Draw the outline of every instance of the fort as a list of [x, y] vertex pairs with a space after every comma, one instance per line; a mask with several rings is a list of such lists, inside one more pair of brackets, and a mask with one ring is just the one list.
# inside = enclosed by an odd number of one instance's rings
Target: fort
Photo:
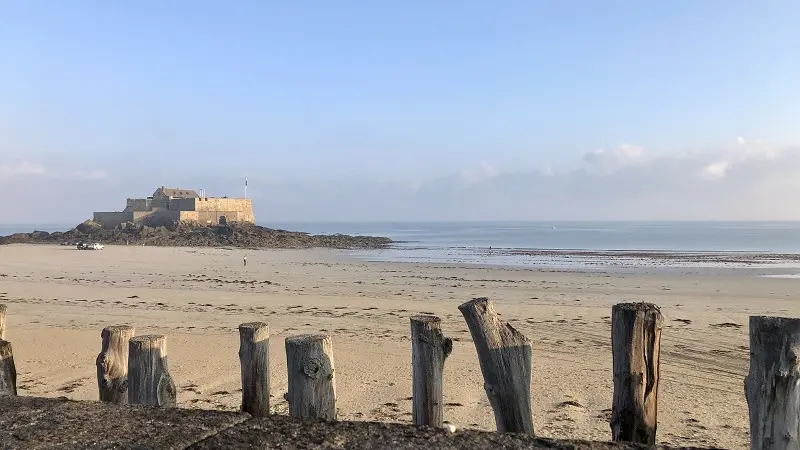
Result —
[[92, 220], [106, 227], [114, 227], [128, 222], [140, 225], [157, 226], [180, 222], [207, 225], [222, 225], [232, 222], [242, 222], [255, 223], [251, 199], [244, 198], [208, 197], [198, 195], [195, 190], [176, 188], [169, 188], [162, 186], [155, 191], [151, 197], [143, 198], [128, 198], [124, 211], [109, 212], [94, 212]]

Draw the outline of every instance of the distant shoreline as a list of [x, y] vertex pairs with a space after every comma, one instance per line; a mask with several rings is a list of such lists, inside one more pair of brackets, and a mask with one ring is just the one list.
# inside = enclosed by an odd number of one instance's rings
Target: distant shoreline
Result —
[[718, 250], [676, 250], [641, 248], [631, 249], [617, 249], [613, 248], [603, 249], [579, 248], [516, 247], [454, 245], [450, 246], [434, 245], [426, 245], [418, 241], [407, 241], [393, 240], [391, 247], [400, 250], [439, 249], [445, 249], [502, 252], [551, 253], [578, 254], [587, 254], [591, 253], [602, 254], [643, 254], [647, 255], [670, 254], [680, 255], [707, 254], [733, 254], [796, 255], [800, 258], [800, 253], [763, 251], [737, 250], [722, 251]]
[[[401, 252], [424, 251], [458, 251], [479, 256], [528, 256], [604, 258], [616, 259], [623, 258], [634, 258], [668, 260], [678, 260], [702, 262], [708, 261], [738, 263], [766, 263], [786, 261], [800, 261], [800, 253], [780, 253], [776, 252], [736, 250], [726, 251], [709, 251], [705, 250], [687, 251], [644, 249], [609, 249], [599, 250], [593, 249], [523, 248], [476, 246], [428, 246], [422, 245], [414, 246], [404, 245], [415, 243], [411, 241], [392, 241], [388, 246], [362, 249], [367, 251], [382, 252], [389, 250]], [[47, 241], [30, 241], [28, 242], [12, 242], [5, 245], [52, 245], [59, 246], [59, 242]], [[218, 246], [207, 246], [175, 245], [171, 247], [200, 248], [221, 248]], [[311, 236], [318, 237], [341, 236], [351, 238], [355, 236], [336, 234]], [[273, 249], [282, 247], [253, 247], [253, 249]], [[295, 249], [302, 250], [308, 247], [286, 247], [285, 249]], [[126, 245], [116, 242], [109, 242], [108, 245]], [[384, 239], [379, 237], [363, 236], [365, 238], [373, 238]], [[8, 237], [13, 235], [0, 235], [0, 237]]]
[[375, 262], [398, 262], [432, 264], [452, 264], [476, 266], [498, 266], [533, 269], [625, 269], [648, 268], [746, 268], [781, 269], [800, 269], [800, 253], [788, 253], [741, 251], [680, 251], [658, 250], [598, 250], [576, 249], [531, 249], [519, 248], [459, 247], [400, 245], [396, 242], [383, 249], [351, 252], [351, 256], [364, 260]]
[[[492, 247], [492, 257], [517, 258], [638, 258], [663, 261], [667, 260], [740, 263], [748, 261], [759, 264], [786, 261], [796, 261], [800, 252], [800, 222], [721, 222], [717, 221], [689, 222], [631, 222], [627, 221], [607, 222], [540, 222], [277, 222], [267, 224], [274, 229], [293, 230], [310, 235], [347, 235], [357, 239], [370, 236], [384, 236], [391, 240], [391, 245], [381, 247], [402, 255], [403, 260], [414, 253], [450, 253], [482, 259], [485, 251]], [[29, 232], [34, 229], [51, 232], [67, 226], [53, 223], [49, 224], [0, 225], [0, 235], [18, 232]]]

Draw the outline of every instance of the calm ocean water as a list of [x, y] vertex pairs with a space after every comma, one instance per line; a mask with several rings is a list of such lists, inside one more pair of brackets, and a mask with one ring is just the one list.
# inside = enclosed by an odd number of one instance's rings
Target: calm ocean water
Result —
[[[783, 253], [800, 254], [800, 222], [539, 222], [505, 222], [463, 223], [273, 223], [264, 225], [318, 234], [335, 233], [385, 236], [403, 242], [389, 249], [351, 252], [352, 256], [369, 261], [387, 261], [495, 265], [535, 268], [619, 270], [636, 270], [643, 267], [683, 268], [690, 267], [724, 267], [728, 268], [759, 267], [780, 270], [795, 270], [800, 268], [800, 261], [789, 259], [751, 258], [743, 253]], [[741, 256], [706, 258], [683, 254], [683, 252], [697, 252], [708, 254], [735, 252]], [[631, 251], [668, 253], [667, 258], [624, 254]], [[611, 251], [613, 255], [586, 255], [570, 251]], [[527, 252], [523, 250], [564, 250], [568, 252]]]
[[34, 231], [44, 231], [48, 232], [65, 231], [69, 230], [75, 227], [76, 224], [0, 224], [0, 236], [4, 236], [17, 233], [28, 233]]
[[634, 250], [674, 252], [678, 251], [800, 253], [800, 222], [548, 222], [422, 223], [267, 223], [262, 225], [316, 233], [336, 233], [386, 236], [399, 241], [406, 241], [405, 247], [450, 248], [480, 248], [584, 250]]

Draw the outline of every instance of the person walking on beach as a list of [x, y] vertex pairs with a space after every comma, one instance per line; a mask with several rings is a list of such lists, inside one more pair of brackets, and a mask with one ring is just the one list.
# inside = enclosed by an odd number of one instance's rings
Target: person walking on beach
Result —
[[243, 261], [244, 266], [248, 265], [247, 264], [247, 256], [245, 255], [244, 254]]

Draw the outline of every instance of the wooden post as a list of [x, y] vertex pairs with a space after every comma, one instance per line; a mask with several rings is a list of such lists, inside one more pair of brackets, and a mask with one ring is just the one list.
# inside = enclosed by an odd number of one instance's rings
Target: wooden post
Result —
[[745, 379], [745, 393], [749, 408], [750, 428], [750, 450], [779, 450], [800, 448], [800, 366], [800, 319], [794, 318], [751, 316], [749, 320], [750, 348], [750, 365], [749, 372]]
[[7, 305], [3, 304], [0, 304], [0, 340], [5, 340], [6, 321]]
[[128, 389], [129, 403], [163, 407], [174, 406], [176, 402], [176, 390], [175, 385], [168, 371], [166, 337], [162, 335], [145, 335], [131, 338], [129, 342]]
[[110, 402], [116, 404], [125, 404], [128, 400], [128, 361], [129, 341], [135, 334], [135, 327], [126, 325], [104, 327], [101, 334], [102, 342], [102, 348], [96, 360], [99, 395], [101, 401]]
[[10, 342], [4, 340], [0, 340], [0, 396], [16, 396], [17, 394], [16, 380], [17, 376], [13, 355], [12, 346]]
[[620, 303], [612, 307], [612, 350], [614, 387], [611, 423], [612, 437], [614, 442], [624, 441], [651, 445], [655, 444], [657, 424], [657, 398], [660, 373], [660, 341], [663, 319], [658, 306], [648, 303]]
[[337, 415], [335, 401], [336, 399], [333, 350], [331, 337], [326, 335], [302, 335], [286, 338], [285, 343], [287, 359], [288, 387], [287, 400], [289, 404], [289, 412], [292, 417], [306, 419], [318, 419], [335, 420]]
[[412, 420], [415, 425], [424, 425], [436, 427], [443, 427], [443, 372], [445, 360], [452, 351], [452, 340], [444, 337], [441, 331], [441, 321], [439, 317], [422, 315], [411, 317], [412, 363]]
[[531, 407], [531, 348], [529, 340], [509, 324], [501, 322], [489, 298], [477, 298], [458, 306], [466, 321], [476, 348], [484, 381], [484, 386], [495, 416], [497, 432], [517, 432], [534, 434]]
[[270, 391], [269, 362], [269, 329], [267, 323], [257, 322], [243, 324], [239, 325], [240, 339], [239, 359], [240, 357], [242, 388], [242, 399], [241, 410], [257, 417], [264, 417], [269, 415], [270, 409], [269, 397]]

